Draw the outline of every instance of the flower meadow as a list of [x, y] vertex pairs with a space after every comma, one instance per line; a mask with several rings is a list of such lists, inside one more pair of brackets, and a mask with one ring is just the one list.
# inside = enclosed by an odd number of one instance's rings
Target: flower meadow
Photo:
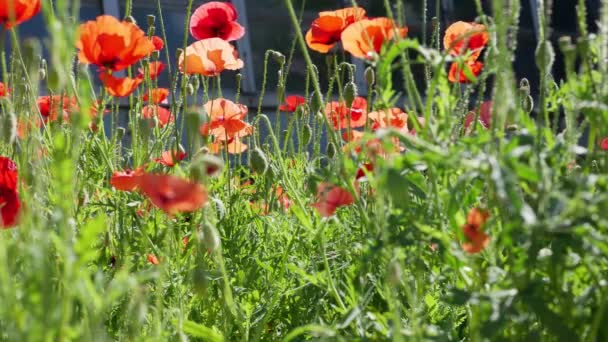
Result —
[[[444, 28], [437, 16], [428, 21], [423, 37], [414, 36], [405, 21], [404, 2], [384, 0], [385, 16], [372, 16], [359, 4], [319, 12], [310, 25], [303, 23], [304, 1], [280, 0], [292, 25], [293, 45], [265, 52], [264, 73], [278, 73], [276, 85], [263, 79], [258, 109], [243, 104], [240, 93], [223, 95], [222, 86], [239, 88], [245, 63], [235, 46], [249, 32], [239, 22], [239, 13], [230, 2], [187, 2], [183, 37], [166, 36], [160, 0], [144, 22], [134, 21], [129, 0], [123, 18], [104, 15], [79, 23], [79, 0], [3, 0], [0, 4], [0, 217], [0, 340], [13, 341], [168, 341], [298, 341], [302, 340], [359, 341], [605, 341], [608, 337], [608, 1], [601, 1], [600, 21], [589, 24], [585, 0], [577, 4], [578, 36], [556, 37], [552, 32], [551, 1], [538, 1], [538, 47], [528, 60], [536, 65], [538, 84], [517, 78], [513, 67], [522, 2], [518, 0], [475, 1], [473, 22], [456, 19]], [[20, 37], [20, 25], [40, 15], [49, 31], [49, 38]], [[305, 92], [293, 92], [289, 77], [295, 55], [305, 59]], [[265, 92], [277, 95], [278, 108], [262, 107]], [[183, 47], [169, 52], [168, 40], [179, 40]], [[169, 88], [159, 87], [158, 76], [169, 76]], [[557, 68], [563, 68], [563, 79], [552, 76]]]

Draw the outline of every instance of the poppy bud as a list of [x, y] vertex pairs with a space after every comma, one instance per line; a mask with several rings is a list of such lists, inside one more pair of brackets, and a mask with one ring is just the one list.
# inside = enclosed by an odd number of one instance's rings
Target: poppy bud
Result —
[[310, 125], [308, 124], [307, 124], [303, 126], [302, 137], [301, 145], [306, 146], [311, 142], [312, 134], [312, 129]]
[[572, 38], [569, 36], [561, 36], [558, 41], [560, 49], [562, 52], [574, 50], [574, 47], [572, 43]]
[[189, 171], [190, 177], [193, 181], [200, 182], [207, 178], [216, 176], [216, 175], [220, 174], [224, 167], [224, 163], [222, 159], [209, 153], [208, 149], [205, 147], [203, 147], [195, 154], [190, 165]]
[[115, 134], [116, 136], [116, 141], [121, 141], [125, 135], [126, 133], [126, 129], [123, 127], [118, 127], [116, 130]]
[[522, 108], [526, 113], [530, 113], [533, 111], [534, 107], [534, 102], [533, 98], [529, 95], [522, 97], [522, 99], [521, 104]]
[[179, 48], [177, 49], [176, 50], [176, 55], [178, 60], [179, 60], [181, 56], [182, 56], [184, 52], [183, 48]]
[[365, 71], [365, 78], [367, 83], [370, 87], [374, 84], [375, 80], [375, 73], [373, 68], [371, 67], [367, 67]]
[[526, 96], [530, 95], [530, 86], [529, 82], [527, 78], [522, 78], [520, 82], [519, 88], [520, 92], [520, 96]]
[[195, 91], [193, 85], [190, 83], [188, 83], [186, 87], [186, 93], [191, 96], [194, 95]]
[[154, 36], [155, 32], [155, 28], [154, 26], [150, 26], [148, 29], [148, 35], [149, 37]]
[[311, 108], [314, 113], [316, 113], [320, 111], [323, 105], [323, 101], [322, 94], [317, 94], [315, 90], [312, 94], [311, 103]]
[[555, 54], [552, 45], [549, 41], [542, 41], [538, 46], [535, 55], [535, 59], [537, 66], [540, 70], [545, 70], [546, 74], [550, 72], [554, 62], [555, 58]]
[[130, 23], [137, 25], [137, 23], [136, 19], [132, 16], [129, 16], [125, 17], [124, 21]]
[[155, 60], [159, 59], [160, 55], [160, 52], [158, 51], [153, 51], [151, 55], [152, 59]]
[[40, 80], [44, 80], [46, 77], [46, 70], [42, 68], [41, 67], [38, 71], [38, 76]]
[[268, 168], [268, 161], [264, 153], [261, 149], [256, 147], [256, 148], [251, 151], [250, 158], [250, 165], [253, 171], [259, 174], [264, 174], [267, 172]]
[[326, 153], [329, 158], [334, 158], [334, 157], [336, 154], [336, 146], [332, 143], [334, 142], [330, 142], [329, 144], [328, 142]]
[[589, 38], [580, 37], [577, 41], [577, 47], [578, 51], [581, 56], [587, 56], [589, 52], [590, 48], [590, 42]]
[[271, 50], [270, 49], [270, 54], [273, 59], [280, 65], [284, 65], [286, 60], [285, 55], [277, 51]]
[[147, 14], [147, 18], [146, 16], [148, 26], [153, 26], [155, 25], [155, 21], [156, 19], [155, 15], [149, 14], [148, 16]]
[[357, 88], [354, 82], [348, 82], [345, 86], [344, 88], [343, 95], [345, 102], [347, 108], [351, 108], [352, 104], [354, 100], [357, 95]]

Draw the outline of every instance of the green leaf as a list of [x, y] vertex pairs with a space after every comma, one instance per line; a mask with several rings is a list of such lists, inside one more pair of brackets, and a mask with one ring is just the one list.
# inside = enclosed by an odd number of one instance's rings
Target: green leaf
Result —
[[189, 335], [193, 337], [201, 338], [207, 341], [220, 342], [224, 341], [224, 337], [219, 333], [210, 328], [194, 322], [187, 320], [183, 322], [182, 328], [184, 332]]

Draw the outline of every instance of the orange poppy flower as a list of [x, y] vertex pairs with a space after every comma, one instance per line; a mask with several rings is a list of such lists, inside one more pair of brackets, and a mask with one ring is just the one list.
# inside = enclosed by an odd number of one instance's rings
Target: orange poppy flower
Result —
[[[471, 81], [467, 76], [464, 69], [461, 70], [458, 63], [455, 62], [451, 64], [448, 76], [449, 81], [453, 83], [459, 82], [460, 83], [470, 83]], [[468, 60], [464, 66], [468, 70], [476, 77], [482, 72], [484, 64], [481, 62]]]
[[152, 104], [159, 104], [164, 102], [168, 97], [169, 93], [169, 89], [165, 88], [154, 88], [156, 89], [151, 89], [143, 95], [143, 101], [149, 102]]
[[482, 229], [489, 217], [489, 212], [476, 208], [472, 208], [467, 215], [467, 223], [462, 228], [464, 235], [468, 242], [462, 243], [462, 247], [465, 252], [472, 254], [479, 253], [489, 245], [490, 238]]
[[150, 264], [157, 265], [161, 262], [159, 260], [155, 255], [151, 253], [147, 255], [147, 260]]
[[101, 73], [100, 78], [105, 88], [110, 95], [117, 97], [125, 97], [131, 95], [144, 80], [140, 78], [131, 78], [127, 77], [121, 78], [117, 78], [112, 75], [108, 73]]
[[155, 49], [154, 44], [139, 27], [132, 23], [120, 20], [108, 15], [98, 16], [95, 21], [89, 21], [79, 26], [79, 36], [76, 46], [79, 51], [78, 57], [80, 62], [84, 64], [94, 64], [102, 68], [117, 71], [125, 69], [152, 53]]
[[154, 205], [171, 215], [181, 212], [191, 212], [199, 209], [206, 203], [208, 198], [206, 190], [200, 184], [191, 182], [171, 175], [153, 174], [145, 174], [141, 177], [140, 188], [143, 194], [147, 196]]
[[[164, 70], [166, 66], [163, 62], [157, 61], [148, 64], [147, 70], [149, 70], [150, 78], [151, 80], [155, 80], [158, 76]], [[145, 70], [142, 68], [138, 68], [138, 78], [144, 78], [145, 74]]]
[[209, 145], [209, 149], [212, 154], [218, 154], [226, 150], [230, 154], [239, 154], [247, 151], [248, 147], [246, 144], [241, 141], [239, 137], [230, 137], [229, 139], [224, 141], [220, 140], [216, 140]]
[[280, 110], [283, 111], [288, 112], [292, 112], [292, 113], [296, 111], [298, 107], [306, 104], [306, 100], [303, 96], [295, 95], [290, 95], [285, 98], [285, 103], [280, 105]]
[[143, 166], [133, 171], [128, 169], [124, 171], [118, 171], [114, 172], [110, 180], [110, 184], [116, 189], [122, 191], [128, 191], [128, 192], [136, 190], [139, 186], [140, 178], [144, 173]]
[[348, 191], [338, 186], [328, 183], [322, 183], [318, 185], [317, 194], [317, 202], [311, 205], [318, 211], [321, 216], [326, 217], [334, 215], [338, 207], [352, 205], [355, 201], [354, 196]]
[[69, 114], [75, 111], [79, 110], [77, 101], [75, 97], [72, 97], [55, 95], [53, 96], [42, 96], [38, 97], [37, 101], [37, 105], [43, 120], [46, 122], [49, 120], [53, 121], [57, 119], [60, 113], [61, 113], [63, 120], [67, 121], [69, 118]]
[[173, 167], [178, 162], [184, 160], [186, 156], [186, 152], [179, 150], [181, 151], [174, 151], [169, 150], [169, 151], [163, 151], [160, 158], [154, 158], [153, 160], [165, 166], [169, 167]]
[[477, 60], [481, 53], [481, 51], [489, 41], [489, 35], [485, 26], [481, 24], [458, 21], [449, 26], [444, 35], [444, 47], [453, 56], [459, 56], [464, 54], [468, 51], [472, 51], [471, 60]]
[[356, 97], [353, 102], [350, 109], [346, 107], [345, 102], [332, 101], [326, 104], [325, 110], [325, 114], [333, 124], [335, 129], [342, 129], [350, 127], [352, 128], [365, 126], [365, 123], [367, 119], [367, 100], [362, 97]]
[[200, 131], [203, 136], [213, 135], [218, 141], [225, 141], [235, 137], [239, 138], [249, 135], [253, 132], [253, 127], [242, 120], [247, 116], [248, 108], [242, 104], [238, 104], [226, 99], [220, 98], [207, 102], [204, 106], [205, 111], [209, 116], [210, 122], [206, 123], [201, 126]]
[[7, 96], [10, 94], [10, 89], [7, 87], [6, 87], [4, 83], [0, 82], [0, 98]]
[[373, 131], [383, 128], [391, 127], [403, 132], [408, 132], [408, 127], [407, 123], [408, 119], [408, 115], [399, 108], [393, 108], [389, 109], [376, 111], [369, 113], [368, 116], [372, 122], [371, 127]]
[[350, 25], [357, 21], [365, 18], [366, 11], [364, 9], [351, 7], [333, 11], [328, 11], [319, 13], [319, 18], [315, 19], [306, 35], [306, 42], [309, 48], [321, 53], [327, 53], [340, 41], [342, 32]]
[[9, 29], [30, 19], [41, 11], [41, 0], [4, 0], [0, 2], [0, 25], [3, 25], [5, 29]]
[[395, 25], [393, 21], [387, 18], [376, 18], [374, 19], [366, 19], [358, 21], [346, 28], [342, 33], [341, 38], [344, 49], [355, 57], [365, 59], [371, 58], [373, 54], [379, 53], [384, 43], [391, 40], [405, 37], [408, 31], [407, 27], [400, 28]]
[[180, 71], [190, 74], [199, 74], [205, 76], [216, 76], [226, 69], [229, 70], [236, 70], [241, 69], [244, 65], [243, 61], [238, 58], [238, 54], [234, 47], [229, 43], [219, 38], [208, 38], [194, 43], [187, 47], [185, 53], [180, 54], [179, 61]]
[[169, 110], [161, 106], [157, 105], [147, 105], [142, 110], [142, 117], [146, 119], [151, 119], [156, 118], [159, 126], [161, 128], [172, 122], [176, 119], [174, 117]]

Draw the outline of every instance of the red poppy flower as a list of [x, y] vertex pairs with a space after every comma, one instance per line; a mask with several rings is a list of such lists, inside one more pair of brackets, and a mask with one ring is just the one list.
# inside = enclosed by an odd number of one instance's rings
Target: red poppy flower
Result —
[[399, 108], [393, 108], [384, 110], [375, 111], [368, 114], [369, 119], [371, 119], [372, 123], [371, 127], [373, 131], [383, 128], [391, 127], [396, 129], [402, 132], [408, 132], [408, 127], [407, 123], [408, 119], [408, 115]]
[[0, 98], [7, 96], [10, 94], [10, 89], [7, 87], [6, 87], [4, 83], [0, 82]]
[[[492, 119], [492, 113], [493, 101], [484, 101], [481, 105], [479, 111], [479, 116], [478, 121], [482, 126], [483, 128], [488, 129], [490, 128]], [[478, 114], [475, 112], [470, 112], [465, 116], [464, 125], [465, 129], [468, 130]]]
[[0, 25], [4, 25], [4, 28], [9, 29], [30, 19], [41, 11], [41, 0], [4, 0], [0, 2]]
[[372, 163], [366, 163], [362, 165], [357, 171], [355, 178], [357, 181], [365, 177], [366, 177], [366, 175], [373, 172], [374, 170], [374, 164]]
[[150, 264], [157, 265], [161, 262], [159, 260], [155, 255], [151, 253], [147, 255], [147, 260]]
[[281, 111], [290, 112], [295, 112], [298, 107], [305, 104], [307, 100], [303, 97], [298, 95], [290, 95], [285, 98], [285, 103], [280, 105], [280, 109]]
[[199, 74], [205, 76], [216, 76], [226, 69], [229, 70], [236, 70], [241, 69], [244, 65], [243, 61], [238, 58], [238, 54], [234, 47], [229, 43], [219, 38], [208, 38], [194, 43], [187, 47], [185, 53], [182, 53], [179, 58], [179, 65], [180, 71], [190, 74]]
[[142, 30], [134, 24], [126, 21], [121, 21], [109, 15], [98, 16], [95, 21], [89, 21], [79, 26], [79, 38], [75, 45], [79, 50], [79, 61], [84, 64], [94, 64], [102, 68], [117, 71], [125, 69], [134, 64], [143, 58], [149, 55], [155, 50], [155, 46]]
[[247, 116], [248, 108], [242, 104], [238, 104], [226, 99], [220, 98], [207, 102], [204, 106], [205, 111], [209, 116], [210, 122], [204, 124], [200, 127], [200, 131], [203, 136], [213, 135], [217, 141], [226, 141], [232, 138], [238, 138], [250, 135], [253, 131], [253, 127], [242, 120]]
[[169, 215], [173, 215], [179, 212], [191, 212], [199, 209], [206, 203], [208, 198], [206, 190], [200, 184], [191, 182], [174, 176], [157, 174], [145, 174], [141, 177], [140, 188], [142, 193], [148, 197], [153, 204], [164, 211]]
[[348, 27], [342, 32], [341, 39], [344, 49], [355, 57], [365, 59], [371, 58], [373, 54], [379, 53], [384, 43], [391, 40], [405, 37], [408, 31], [407, 27], [400, 28], [395, 25], [392, 20], [385, 18], [376, 18], [374, 19], [366, 19], [358, 21]]
[[[153, 62], [152, 62], [148, 64], [147, 70], [149, 70], [150, 78], [151, 80], [155, 80], [158, 76], [164, 70], [166, 66], [163, 62], [157, 61]], [[138, 68], [138, 78], [144, 78], [145, 74], [145, 73], [144, 69], [140, 68]]]
[[449, 81], [455, 83], [455, 82], [464, 83], [469, 83], [472, 81], [466, 76], [465, 70], [469, 70], [476, 78], [482, 72], [484, 64], [478, 61], [467, 61], [463, 68], [467, 68], [460, 70], [459, 64], [455, 62], [451, 64], [448, 77]]
[[482, 230], [489, 217], [489, 212], [476, 208], [472, 208], [467, 215], [467, 223], [462, 228], [464, 234], [467, 241], [468, 242], [462, 243], [462, 247], [465, 252], [472, 254], [479, 253], [489, 245], [490, 237]]
[[180, 150], [180, 151], [163, 151], [160, 158], [154, 158], [153, 160], [165, 166], [169, 167], [173, 167], [178, 162], [184, 160], [186, 156], [185, 152]]
[[321, 53], [327, 53], [340, 41], [342, 32], [350, 25], [357, 21], [365, 19], [366, 10], [352, 7], [333, 11], [328, 11], [319, 13], [319, 18], [315, 19], [306, 35], [306, 42], [309, 48]]
[[608, 137], [604, 138], [603, 138], [600, 143], [600, 148], [605, 151], [608, 151]]
[[125, 97], [131, 95], [144, 80], [140, 78], [131, 78], [127, 77], [121, 78], [117, 78], [110, 74], [106, 73], [101, 73], [100, 78], [106, 89], [110, 95], [117, 97]]
[[244, 36], [245, 30], [237, 21], [238, 13], [232, 4], [224, 2], [211, 1], [203, 4], [195, 10], [191, 17], [190, 26], [190, 31], [193, 37], [199, 40], [216, 37], [228, 41], [232, 41], [237, 40]]
[[147, 105], [142, 110], [142, 117], [148, 119], [156, 118], [159, 126], [161, 128], [174, 121], [174, 117], [169, 110], [165, 108], [158, 105]]
[[352, 205], [355, 201], [354, 196], [348, 191], [338, 186], [328, 183], [322, 183], [318, 185], [317, 194], [317, 202], [311, 205], [316, 208], [320, 215], [324, 217], [328, 217], [334, 215], [338, 207]]
[[367, 119], [367, 100], [362, 97], [356, 97], [353, 102], [350, 109], [346, 107], [345, 102], [332, 101], [326, 104], [325, 113], [328, 118], [333, 124], [335, 129], [342, 129], [350, 127], [352, 128], [365, 126], [365, 123]]
[[128, 169], [124, 171], [118, 171], [114, 172], [110, 180], [110, 184], [116, 189], [122, 191], [132, 191], [136, 190], [139, 186], [140, 181], [140, 177], [144, 174], [143, 167], [140, 167], [133, 171]]
[[143, 101], [149, 102], [152, 104], [159, 104], [164, 102], [168, 97], [169, 93], [169, 89], [165, 88], [154, 88], [156, 89], [151, 89], [143, 95]]
[[222, 152], [222, 151], [226, 151], [230, 154], [240, 154], [248, 150], [248, 146], [241, 141], [239, 137], [231, 137], [224, 141], [222, 140], [216, 140], [209, 145], [209, 149], [212, 154], [218, 154]]
[[21, 206], [18, 194], [17, 183], [18, 185], [18, 174], [16, 164], [10, 159], [6, 157], [0, 157], [0, 214], [2, 218], [0, 228], [10, 228], [17, 224], [19, 212]]
[[163, 39], [161, 37], [157, 36], [152, 36], [151, 41], [154, 46], [154, 51], [159, 51], [163, 49], [165, 44]]
[[57, 119], [61, 113], [63, 119], [67, 121], [69, 118], [69, 114], [75, 111], [79, 110], [77, 101], [75, 97], [72, 97], [55, 95], [53, 96], [42, 96], [38, 97], [37, 101], [37, 105], [44, 122], [47, 122], [49, 120], [53, 121]]
[[444, 35], [444, 47], [452, 56], [459, 56], [464, 54], [468, 51], [473, 52], [469, 59], [476, 60], [480, 55], [482, 50], [489, 41], [489, 35], [484, 25], [459, 21], [449, 26]]

